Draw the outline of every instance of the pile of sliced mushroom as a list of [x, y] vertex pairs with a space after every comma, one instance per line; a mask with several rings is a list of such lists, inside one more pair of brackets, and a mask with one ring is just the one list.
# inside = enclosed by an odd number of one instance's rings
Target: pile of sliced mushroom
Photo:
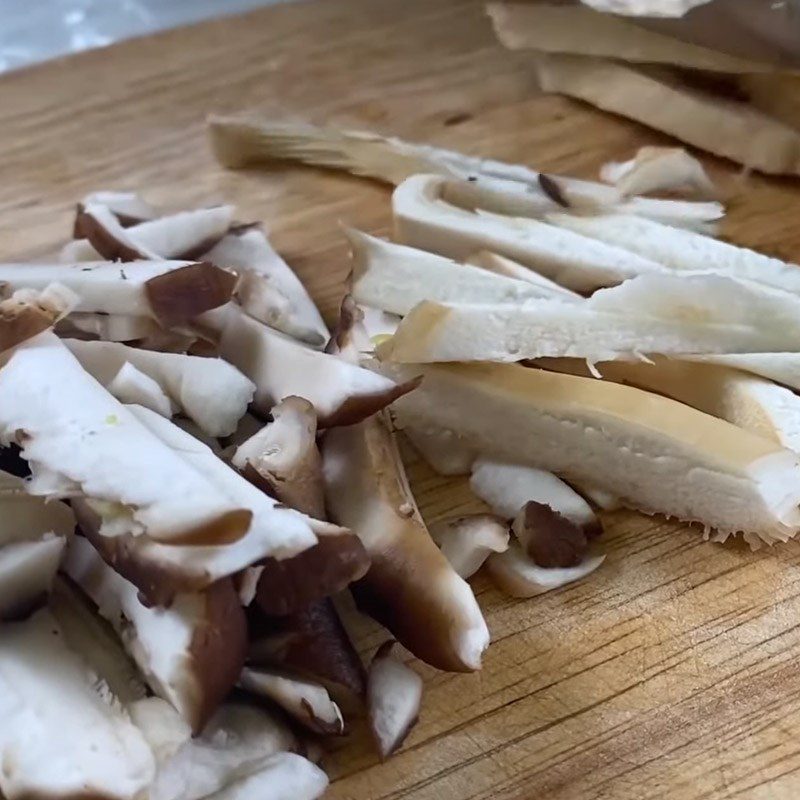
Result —
[[[479, 670], [491, 636], [469, 580], [483, 570], [503, 592], [522, 598], [570, 586], [601, 567], [601, 515], [621, 505], [703, 523], [720, 539], [741, 531], [752, 544], [787, 540], [800, 530], [800, 467], [794, 451], [800, 407], [789, 387], [800, 387], [800, 313], [792, 266], [691, 232], [719, 215], [715, 204], [638, 198], [592, 184], [365, 134], [237, 124], [230, 140], [223, 120], [213, 130], [229, 161], [278, 156], [320, 163], [315, 136], [332, 149], [322, 162], [395, 183], [396, 244], [350, 230], [354, 278], [332, 335], [299, 279], [257, 226], [237, 224], [230, 205], [165, 213], [134, 194], [99, 191], [80, 200], [71, 241], [57, 263], [0, 265], [0, 525], [0, 714], [0, 794], [7, 800], [87, 794], [110, 800], [253, 800], [317, 798], [328, 784], [305, 737], [341, 737], [366, 715], [381, 760], [401, 747], [421, 711], [423, 684], [412, 658], [451, 672]], [[470, 475], [476, 513], [427, 521], [414, 499], [400, 453], [399, 429], [441, 473]], [[357, 652], [347, 631], [346, 594], [387, 630], [386, 642], [372, 655]], [[440, 175], [414, 175], [418, 163]]]

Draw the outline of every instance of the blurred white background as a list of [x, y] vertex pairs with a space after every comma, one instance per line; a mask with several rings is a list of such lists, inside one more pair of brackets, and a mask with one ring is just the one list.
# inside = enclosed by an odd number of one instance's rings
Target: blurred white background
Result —
[[283, 0], [0, 0], [0, 73], [64, 54], [107, 45], [118, 40], [215, 17], [233, 14], [260, 6], [272, 4]]

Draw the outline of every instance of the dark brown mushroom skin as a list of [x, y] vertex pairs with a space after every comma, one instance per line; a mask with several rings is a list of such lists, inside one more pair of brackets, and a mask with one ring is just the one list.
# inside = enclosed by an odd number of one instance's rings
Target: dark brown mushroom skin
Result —
[[586, 532], [576, 524], [546, 504], [533, 501], [529, 501], [521, 510], [514, 524], [515, 530], [519, 524], [525, 528], [527, 540], [524, 545], [528, 556], [539, 566], [545, 568], [564, 568], [577, 566], [585, 557], [588, 545]]

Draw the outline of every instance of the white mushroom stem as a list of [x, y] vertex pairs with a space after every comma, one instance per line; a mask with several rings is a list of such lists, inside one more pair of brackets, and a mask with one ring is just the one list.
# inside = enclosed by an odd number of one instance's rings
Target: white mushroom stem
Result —
[[470, 516], [442, 520], [430, 526], [431, 536], [455, 571], [460, 577], [467, 579], [477, 572], [492, 552], [503, 552], [508, 547], [509, 537], [508, 526], [500, 522], [496, 517], [486, 514], [477, 514]]
[[[96, 382], [53, 334], [45, 334], [17, 348], [0, 371], [0, 437], [6, 442], [18, 440], [35, 476], [26, 486], [31, 495], [62, 496], [80, 493], [93, 500], [103, 516], [102, 534], [147, 533], [152, 539], [210, 544], [234, 541], [244, 536], [250, 526], [252, 512], [237, 505], [200, 472], [146, 429], [136, 417]], [[91, 449], [85, 446], [90, 437]]]
[[546, 356], [566, 356], [584, 358], [591, 362], [631, 358], [640, 353], [674, 355], [685, 353], [765, 352], [800, 349], [800, 297], [748, 281], [740, 281], [716, 275], [646, 275], [597, 293], [581, 304], [572, 304], [536, 299], [519, 306], [421, 303], [402, 320], [395, 335], [377, 348], [381, 359], [406, 362], [485, 361], [511, 362]]
[[529, 283], [539, 288], [542, 297], [548, 297], [575, 302], [583, 299], [581, 295], [563, 287], [533, 270], [507, 258], [488, 251], [483, 250], [473, 254], [466, 259], [465, 263], [479, 267], [495, 274]]
[[710, 272], [734, 278], [748, 279], [796, 294], [800, 293], [800, 270], [794, 265], [758, 252], [691, 231], [681, 230], [649, 220], [627, 215], [599, 215], [595, 217], [578, 217], [573, 215], [553, 214], [547, 220], [563, 228], [626, 250], [652, 260], [675, 272]]
[[588, 503], [567, 484], [551, 473], [525, 465], [506, 463], [485, 458], [479, 458], [473, 463], [470, 487], [475, 494], [490, 506], [494, 513], [505, 519], [513, 519], [529, 500], [547, 505], [580, 527], [590, 533], [600, 528], [596, 516]]
[[537, 565], [527, 556], [520, 545], [512, 542], [507, 551], [491, 555], [486, 563], [487, 572], [502, 591], [514, 597], [526, 598], [534, 596], [582, 579], [597, 569], [605, 561], [605, 556], [587, 556], [582, 563], [577, 566], [568, 568], [544, 568]]
[[98, 611], [115, 629], [155, 693], [172, 704], [195, 733], [201, 729], [236, 682], [246, 655], [246, 621], [231, 583], [219, 583], [205, 593], [178, 595], [169, 608], [149, 607], [142, 604], [137, 588], [108, 566], [85, 538], [76, 537], [70, 542], [64, 570], [97, 605]]
[[21, 800], [34, 797], [70, 799], [81, 796], [90, 796], [104, 800], [134, 800], [146, 793], [155, 773], [154, 756], [144, 738], [106, 686], [89, 668], [84, 660], [67, 646], [58, 625], [48, 611], [42, 610], [25, 622], [0, 626], [0, 745], [0, 790], [7, 800]]
[[[225, 166], [238, 167], [252, 163], [288, 160], [345, 171], [397, 185], [418, 173], [435, 173], [451, 178], [469, 179], [514, 190], [519, 202], [557, 205], [542, 189], [539, 173], [527, 167], [459, 153], [426, 145], [415, 144], [369, 132], [340, 130], [304, 124], [255, 120], [244, 117], [212, 116], [209, 120], [209, 131], [216, 156]], [[689, 225], [718, 220], [724, 212], [717, 203], [682, 203], [646, 198], [636, 198], [620, 207], [631, 212]], [[613, 205], [619, 199], [615, 190], [601, 184], [559, 176], [557, 180], [566, 198], [578, 205]]]
[[506, 216], [483, 210], [471, 211], [452, 204], [442, 197], [448, 180], [437, 175], [415, 175], [394, 189], [392, 200], [395, 237], [402, 243], [433, 252], [462, 262], [476, 251], [487, 250], [512, 259], [575, 291], [590, 291], [599, 287], [617, 284], [634, 275], [665, 270], [658, 263], [621, 249], [552, 225], [537, 219]]
[[403, 742], [417, 721], [421, 704], [423, 684], [421, 677], [392, 653], [394, 642], [390, 641], [383, 644], [375, 654], [368, 673], [367, 703], [370, 725], [381, 759], [385, 759], [401, 747]]
[[316, 306], [301, 282], [285, 261], [272, 247], [264, 233], [257, 229], [250, 229], [238, 234], [228, 234], [212, 249], [204, 255], [204, 259], [221, 267], [235, 270], [240, 276], [237, 297], [244, 310], [253, 317], [289, 335], [316, 346], [324, 344], [330, 334]]
[[209, 435], [216, 437], [233, 433], [255, 392], [255, 385], [233, 366], [221, 359], [143, 350], [112, 342], [89, 342], [66, 339], [65, 343], [87, 371], [108, 389], [122, 367], [128, 363], [155, 381], [179, 409]]
[[563, 290], [550, 291], [545, 287], [499, 275], [410, 247], [390, 243], [351, 229], [347, 234], [351, 245], [353, 270], [351, 291], [355, 302], [401, 315], [408, 313], [416, 304], [426, 299], [442, 302], [520, 303], [530, 299], [541, 298], [561, 299]]
[[393, 435], [384, 416], [378, 416], [357, 425], [332, 429], [327, 433], [322, 446], [327, 505], [331, 518], [346, 526], [359, 536], [372, 560], [369, 572], [354, 588], [358, 602], [391, 631], [415, 655], [440, 669], [467, 671], [479, 669], [482, 655], [489, 642], [489, 632], [471, 589], [455, 572], [431, 539], [411, 493]]
[[161, 387], [155, 380], [126, 361], [106, 387], [110, 393], [124, 404], [134, 404], [141, 405], [165, 417], [170, 418], [174, 412], [173, 404]]
[[[651, 513], [658, 512], [717, 528], [723, 535], [740, 530], [770, 543], [792, 537], [800, 530], [800, 468], [795, 454], [766, 439], [670, 399], [626, 386], [517, 366], [488, 364], [424, 367], [422, 386], [393, 405], [401, 426], [406, 418], [418, 424], [432, 424], [454, 430], [482, 453], [497, 459], [526, 464], [563, 475], [567, 480], [590, 482], [619, 496], [625, 504]], [[396, 371], [399, 378], [420, 369], [417, 364]]]
[[204, 317], [207, 323], [221, 332], [219, 348], [221, 356], [238, 368], [256, 384], [254, 403], [259, 412], [266, 414], [280, 400], [291, 395], [302, 397], [314, 404], [320, 427], [351, 424], [367, 417], [389, 404], [397, 397], [413, 388], [414, 382], [400, 385], [380, 375], [327, 354], [311, 349], [249, 317], [238, 307], [231, 306]]
[[341, 735], [344, 731], [344, 722], [341, 712], [323, 686], [298, 678], [263, 669], [245, 668], [240, 676], [239, 685], [245, 690], [274, 702], [305, 727], [317, 733]]
[[64, 537], [45, 534], [39, 539], [31, 539], [8, 544], [0, 549], [0, 621], [23, 618], [38, 606], [43, 605], [47, 602], [53, 580], [59, 565], [66, 541]]

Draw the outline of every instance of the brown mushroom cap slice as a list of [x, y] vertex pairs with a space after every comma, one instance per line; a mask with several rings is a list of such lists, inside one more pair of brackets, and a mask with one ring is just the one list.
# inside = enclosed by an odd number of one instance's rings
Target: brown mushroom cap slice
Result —
[[327, 690], [319, 684], [274, 671], [269, 671], [262, 668], [244, 668], [238, 684], [247, 691], [276, 703], [301, 724], [314, 732], [326, 735], [340, 735], [344, 733], [344, 721], [338, 706], [331, 699]]
[[78, 301], [77, 296], [70, 290], [59, 284], [47, 283], [40, 291], [28, 289], [18, 289], [12, 296], [0, 301], [0, 353], [21, 343], [54, 326], [57, 321], [67, 315], [76, 305]]
[[239, 369], [257, 385], [254, 404], [258, 411], [266, 415], [279, 400], [292, 395], [305, 398], [314, 405], [320, 427], [351, 424], [362, 420], [391, 403], [398, 397], [414, 388], [414, 381], [398, 384], [380, 375], [308, 347], [250, 318], [239, 307], [229, 306], [203, 318], [210, 326], [221, 331], [220, 355]]
[[[31, 495], [64, 496], [80, 492], [92, 500], [103, 517], [102, 534], [147, 533], [152, 539], [209, 544], [234, 541], [243, 537], [250, 527], [253, 512], [237, 504], [176, 452], [168, 447], [82, 369], [78, 362], [53, 334], [45, 334], [17, 348], [0, 371], [0, 436], [6, 441], [19, 438], [23, 457], [30, 462], [34, 477], [26, 486]], [[91, 436], [92, 448], [84, 447], [86, 438]]]
[[8, 544], [0, 549], [0, 621], [4, 621], [24, 618], [37, 608], [46, 603], [52, 583], [61, 559], [66, 541], [64, 537], [46, 534], [40, 538]]
[[103, 682], [99, 681], [79, 654], [69, 648], [56, 622], [47, 610], [41, 610], [25, 622], [0, 625], [0, 712], [3, 722], [0, 726], [0, 790], [7, 800], [21, 800], [34, 797], [71, 799], [90, 796], [99, 800], [134, 800], [146, 792], [155, 774], [155, 758], [142, 734]]
[[124, 404], [133, 404], [143, 406], [167, 418], [171, 418], [174, 412], [174, 408], [170, 399], [165, 393], [157, 381], [135, 367], [129, 362], [125, 362], [106, 387], [110, 393]]
[[254, 384], [235, 368], [222, 359], [143, 350], [112, 342], [87, 342], [76, 340], [64, 340], [81, 365], [107, 388], [126, 362], [154, 380], [183, 413], [195, 422], [207, 434], [216, 437], [233, 433], [240, 418], [244, 415], [255, 390]]
[[[123, 227], [129, 227], [148, 220], [156, 218], [159, 214], [158, 210], [135, 192], [126, 192], [99, 190], [84, 196], [79, 205], [83, 206], [98, 204], [106, 206], [116, 217]], [[76, 231], [76, 235], [81, 235]]]
[[172, 704], [195, 732], [200, 731], [226, 695], [235, 684], [244, 663], [247, 645], [246, 621], [235, 591], [230, 581], [220, 581], [202, 593], [177, 595], [170, 608], [148, 607], [142, 604], [137, 588], [109, 567], [86, 539], [75, 536], [68, 549], [64, 570], [98, 606], [99, 613], [115, 627], [127, 649], [139, 666], [154, 692]]
[[546, 568], [538, 566], [527, 555], [518, 543], [512, 541], [506, 552], [494, 554], [487, 559], [486, 568], [491, 578], [503, 592], [514, 597], [527, 598], [558, 588], [566, 584], [581, 580], [599, 567], [605, 559], [605, 555], [589, 556], [576, 566], [565, 568]]
[[369, 722], [381, 759], [385, 759], [401, 747], [403, 742], [418, 719], [420, 709], [423, 685], [422, 678], [413, 670], [393, 655], [392, 650], [395, 643], [390, 640], [382, 645], [377, 651], [369, 668], [367, 694]]
[[492, 552], [504, 552], [508, 547], [509, 537], [508, 526], [491, 514], [476, 514], [468, 516], [445, 519], [428, 527], [431, 537], [455, 571], [460, 577], [467, 579], [477, 572]]
[[278, 617], [265, 617], [262, 613], [251, 614], [251, 644], [248, 662], [254, 665], [281, 669], [324, 685], [340, 707], [352, 708], [364, 695], [366, 678], [363, 665], [331, 600], [327, 597], [294, 614]]
[[293, 749], [297, 746], [296, 738], [285, 724], [267, 710], [237, 703], [227, 703], [219, 708], [209, 721], [200, 735], [187, 742], [159, 771], [149, 793], [150, 800], [201, 800], [260, 769], [267, 759], [278, 753]]
[[588, 549], [588, 541], [585, 531], [577, 524], [547, 504], [529, 501], [520, 510], [512, 524], [512, 530], [528, 556], [539, 566], [546, 568], [566, 568], [578, 566], [585, 557]]
[[470, 671], [480, 668], [481, 655], [489, 643], [489, 632], [471, 589], [454, 571], [431, 539], [410, 491], [394, 438], [384, 417], [376, 417], [357, 425], [333, 429], [327, 432], [322, 446], [327, 505], [332, 519], [338, 520], [359, 536], [372, 560], [367, 576], [352, 587], [357, 602], [395, 635], [411, 652], [437, 668], [455, 671]]
[[202, 257], [222, 268], [235, 270], [240, 276], [237, 296], [242, 307], [251, 316], [289, 335], [315, 346], [321, 346], [328, 338], [328, 330], [316, 306], [303, 285], [285, 261], [272, 247], [264, 233], [257, 229], [249, 229], [239, 233], [230, 233]]
[[493, 511], [504, 519], [513, 520], [530, 500], [549, 506], [585, 531], [589, 537], [600, 531], [600, 524], [594, 512], [587, 502], [566, 483], [551, 473], [524, 465], [507, 463], [480, 457], [473, 464], [470, 487], [475, 494], [490, 506]]

